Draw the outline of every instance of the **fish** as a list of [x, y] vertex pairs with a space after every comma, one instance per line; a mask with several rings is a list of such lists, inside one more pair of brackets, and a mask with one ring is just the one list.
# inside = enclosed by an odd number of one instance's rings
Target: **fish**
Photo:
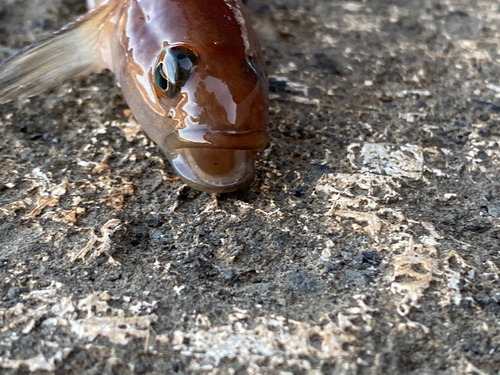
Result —
[[265, 148], [268, 142], [269, 102], [267, 74], [264, 56], [252, 24], [241, 0], [87, 0], [88, 12], [62, 29], [31, 45], [4, 61], [0, 66], [0, 104], [37, 95], [70, 79], [83, 77], [107, 69], [113, 72], [127, 104], [135, 118], [149, 138], [159, 146], [181, 179], [192, 188], [212, 193], [227, 193], [248, 187], [254, 179], [256, 154]]

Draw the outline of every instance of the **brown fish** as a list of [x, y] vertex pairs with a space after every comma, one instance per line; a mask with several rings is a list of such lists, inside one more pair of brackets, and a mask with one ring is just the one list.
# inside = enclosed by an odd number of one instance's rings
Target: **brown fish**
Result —
[[135, 117], [149, 137], [162, 149], [181, 178], [193, 188], [216, 193], [233, 191], [248, 186], [253, 179], [255, 153], [264, 148], [267, 142], [268, 105], [267, 76], [262, 52], [241, 0], [87, 0], [91, 11], [47, 38], [28, 47], [0, 64], [0, 103], [33, 96], [68, 79], [83, 76], [106, 69], [113, 71], [125, 98]]

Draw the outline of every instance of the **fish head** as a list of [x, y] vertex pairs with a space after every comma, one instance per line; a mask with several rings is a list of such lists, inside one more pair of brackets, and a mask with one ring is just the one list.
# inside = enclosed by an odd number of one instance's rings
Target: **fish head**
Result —
[[177, 43], [164, 47], [160, 52], [150, 74], [150, 79], [159, 104], [163, 107], [166, 114], [165, 124], [170, 130], [159, 143], [181, 178], [190, 185], [200, 190], [215, 192], [226, 192], [241, 189], [252, 182], [254, 175], [254, 161], [256, 153], [267, 145], [268, 101], [266, 75], [262, 56], [258, 53], [239, 55], [229, 46], [211, 45], [210, 49], [200, 46]]
[[113, 69], [122, 88], [123, 94], [135, 117], [149, 137], [163, 150], [178, 174], [187, 184], [199, 190], [219, 193], [237, 190], [249, 185], [253, 179], [255, 155], [267, 145], [266, 129], [268, 124], [268, 86], [265, 60], [255, 32], [240, 0], [216, 0], [209, 2], [205, 0], [172, 0], [166, 1], [142, 0], [130, 2], [122, 13], [115, 29], [114, 40], [111, 44]]

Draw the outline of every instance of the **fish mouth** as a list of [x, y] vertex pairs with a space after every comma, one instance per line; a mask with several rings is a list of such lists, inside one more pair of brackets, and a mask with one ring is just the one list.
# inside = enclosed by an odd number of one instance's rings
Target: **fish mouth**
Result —
[[173, 166], [183, 181], [195, 189], [209, 192], [222, 193], [230, 192], [244, 188], [252, 183], [254, 176], [254, 163], [256, 153], [264, 148], [267, 143], [267, 134], [263, 131], [234, 132], [222, 131], [211, 131], [207, 129], [180, 129], [169, 134], [165, 139], [164, 145], [167, 151], [167, 155]]

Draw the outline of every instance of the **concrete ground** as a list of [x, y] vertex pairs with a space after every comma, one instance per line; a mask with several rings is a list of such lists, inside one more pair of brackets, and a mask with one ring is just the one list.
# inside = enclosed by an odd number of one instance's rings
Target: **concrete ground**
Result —
[[[257, 178], [248, 190], [216, 197], [190, 189], [175, 178], [173, 170], [156, 147], [140, 132], [109, 71], [65, 84], [37, 97], [0, 106], [0, 373], [5, 374], [50, 373], [65, 374], [500, 374], [500, 28], [500, 6], [496, 0], [381, 0], [359, 1], [305, 0], [247, 0], [247, 5], [264, 48], [270, 76], [271, 102], [270, 142], [257, 165]], [[0, 60], [85, 13], [84, 0], [0, 0]]]

